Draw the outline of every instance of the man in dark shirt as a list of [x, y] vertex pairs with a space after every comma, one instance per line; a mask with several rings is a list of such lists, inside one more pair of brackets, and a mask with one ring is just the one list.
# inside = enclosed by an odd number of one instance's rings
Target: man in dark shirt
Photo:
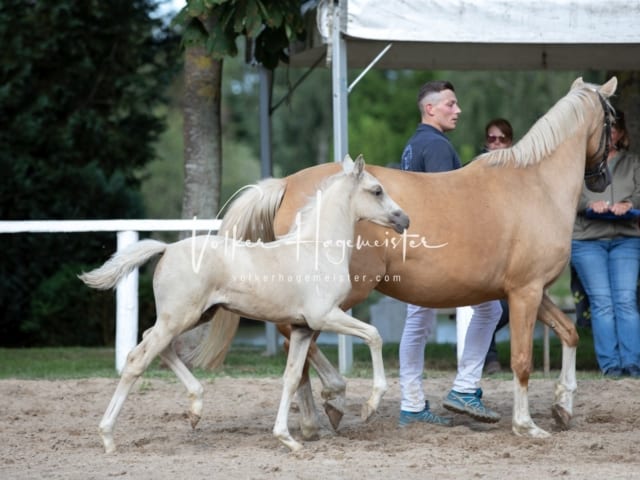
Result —
[[[420, 172], [443, 172], [461, 168], [460, 159], [444, 132], [454, 130], [461, 112], [452, 83], [444, 81], [431, 81], [421, 87], [418, 97], [418, 106], [421, 113], [421, 122], [404, 149], [401, 160], [402, 169]], [[485, 356], [495, 328], [502, 311], [499, 301], [490, 301], [472, 307], [473, 312], [453, 388], [444, 399], [443, 406], [451, 411], [467, 414], [478, 420], [491, 423], [499, 421], [500, 415], [484, 405], [481, 399], [482, 391], [479, 387]], [[448, 426], [452, 424], [452, 418], [437, 415], [431, 411], [422, 386], [422, 378], [424, 366], [424, 352], [427, 338], [436, 328], [436, 309], [407, 304], [407, 315], [401, 340], [399, 356], [400, 364], [401, 409], [399, 425], [404, 426], [414, 422], [420, 422]]]

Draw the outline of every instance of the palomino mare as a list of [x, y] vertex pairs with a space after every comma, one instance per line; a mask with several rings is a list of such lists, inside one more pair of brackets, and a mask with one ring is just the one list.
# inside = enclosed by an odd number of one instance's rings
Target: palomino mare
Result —
[[[348, 156], [343, 163], [344, 172], [332, 176], [318, 191], [316, 198], [298, 216], [295, 226], [288, 235], [268, 245], [231, 240], [227, 237], [203, 235], [168, 245], [154, 240], [143, 240], [116, 254], [101, 267], [79, 277], [88, 285], [100, 289], [113, 288], [122, 277], [155, 255], [162, 255], [155, 270], [153, 282], [157, 314], [156, 323], [127, 357], [120, 381], [100, 423], [100, 432], [107, 453], [115, 451], [113, 431], [117, 417], [133, 384], [156, 356], [160, 355], [188, 389], [191, 398], [190, 419], [194, 428], [202, 412], [202, 386], [178, 358], [171, 344], [175, 337], [210, 317], [210, 312], [221, 306], [236, 313], [257, 319], [291, 325], [290, 350], [284, 376], [283, 392], [274, 428], [274, 436], [294, 451], [303, 447], [290, 436], [287, 425], [290, 403], [299, 383], [308, 348], [314, 332], [325, 330], [361, 337], [370, 347], [373, 366], [373, 392], [362, 408], [363, 419], [367, 419], [376, 411], [387, 386], [381, 353], [382, 339], [375, 328], [346, 314], [339, 307], [350, 291], [348, 267], [356, 222], [363, 219], [403, 232], [409, 225], [409, 218], [385, 192], [377, 179], [365, 171], [362, 156], [353, 162]], [[269, 188], [267, 180], [257, 186], [256, 191]]]
[[[356, 230], [357, 240], [350, 264], [352, 291], [342, 305], [345, 310], [363, 301], [374, 288], [385, 294], [409, 303], [432, 307], [450, 307], [476, 304], [492, 299], [507, 297], [510, 311], [511, 365], [514, 375], [514, 402], [512, 427], [515, 434], [532, 437], [545, 437], [549, 435], [531, 420], [528, 402], [528, 383], [530, 374], [534, 325], [537, 318], [552, 328], [563, 343], [563, 356], [561, 373], [556, 387], [552, 413], [560, 428], [568, 428], [573, 411], [573, 394], [576, 388], [575, 357], [578, 335], [572, 321], [558, 309], [543, 291], [555, 280], [568, 262], [572, 229], [583, 180], [591, 190], [603, 191], [609, 181], [605, 160], [608, 152], [611, 108], [607, 100], [615, 91], [618, 82], [615, 77], [601, 86], [575, 81], [567, 95], [558, 101], [514, 147], [484, 154], [462, 169], [444, 173], [422, 174], [371, 166], [367, 167], [412, 218], [412, 225], [405, 237], [392, 236], [388, 231], [366, 223], [359, 224]], [[327, 164], [307, 169], [280, 180], [280, 188], [274, 192], [269, 212], [259, 208], [270, 203], [262, 202], [251, 210], [248, 199], [232, 206], [223, 220], [223, 228], [242, 238], [260, 237], [264, 240], [287, 231], [293, 220], [295, 212], [323, 179], [337, 170], [338, 166]], [[344, 382], [312, 343], [309, 359], [318, 372], [324, 386], [325, 408], [335, 429], [342, 417]], [[206, 348], [198, 358], [199, 365], [214, 365], [222, 361], [238, 323], [238, 318], [221, 310], [211, 324], [216, 336], [202, 340]], [[313, 404], [309, 388], [300, 388], [299, 401], [307, 406], [303, 413]], [[303, 420], [307, 432], [313, 432], [310, 419]]]

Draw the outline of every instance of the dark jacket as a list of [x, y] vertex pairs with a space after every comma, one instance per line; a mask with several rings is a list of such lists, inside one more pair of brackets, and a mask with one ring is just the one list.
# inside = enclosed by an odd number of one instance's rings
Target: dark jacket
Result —
[[420, 172], [440, 172], [454, 170], [461, 167], [461, 163], [458, 156], [446, 135], [435, 128], [429, 125], [421, 123], [418, 126], [415, 133], [409, 140], [403, 152], [401, 160], [401, 169], [406, 170]]

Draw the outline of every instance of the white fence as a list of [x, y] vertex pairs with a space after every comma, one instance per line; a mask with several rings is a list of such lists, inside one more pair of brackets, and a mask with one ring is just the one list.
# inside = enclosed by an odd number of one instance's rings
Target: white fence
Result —
[[[120, 250], [137, 241], [140, 231], [184, 231], [201, 232], [206, 231], [217, 232], [222, 220], [159, 220], [143, 219], [141, 220], [63, 220], [41, 221], [0, 221], [0, 233], [65, 233], [88, 232], [117, 232], [117, 249]], [[118, 283], [116, 290], [116, 319], [115, 362], [117, 371], [122, 372], [128, 353], [137, 345], [138, 327], [138, 273], [137, 269]]]
[[[220, 228], [221, 220], [194, 220], [161, 220], [151, 219], [129, 220], [84, 220], [0, 221], [0, 233], [67, 233], [90, 232], [117, 232], [117, 249], [120, 250], [137, 241], [139, 231], [186, 231], [199, 232], [208, 231], [215, 233]], [[138, 327], [138, 273], [137, 269], [118, 283], [116, 290], [116, 320], [115, 361], [117, 372], [122, 372], [128, 353], [137, 345]], [[353, 360], [351, 337], [339, 334], [339, 360], [341, 373], [350, 371]], [[275, 354], [277, 347], [277, 332], [274, 324], [266, 322], [265, 330], [267, 354]]]

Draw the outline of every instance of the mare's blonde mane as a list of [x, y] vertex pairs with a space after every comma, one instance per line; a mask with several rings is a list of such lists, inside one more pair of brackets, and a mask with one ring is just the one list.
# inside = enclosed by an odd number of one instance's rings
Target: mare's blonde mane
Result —
[[597, 85], [585, 83], [584, 87], [571, 89], [568, 94], [557, 102], [548, 112], [536, 122], [522, 139], [511, 148], [499, 149], [484, 154], [479, 158], [486, 158], [489, 164], [498, 166], [513, 165], [520, 167], [525, 167], [537, 163], [554, 152], [563, 141], [574, 133], [585, 121], [585, 107], [588, 103], [593, 107], [594, 97], [589, 93], [597, 90]]

